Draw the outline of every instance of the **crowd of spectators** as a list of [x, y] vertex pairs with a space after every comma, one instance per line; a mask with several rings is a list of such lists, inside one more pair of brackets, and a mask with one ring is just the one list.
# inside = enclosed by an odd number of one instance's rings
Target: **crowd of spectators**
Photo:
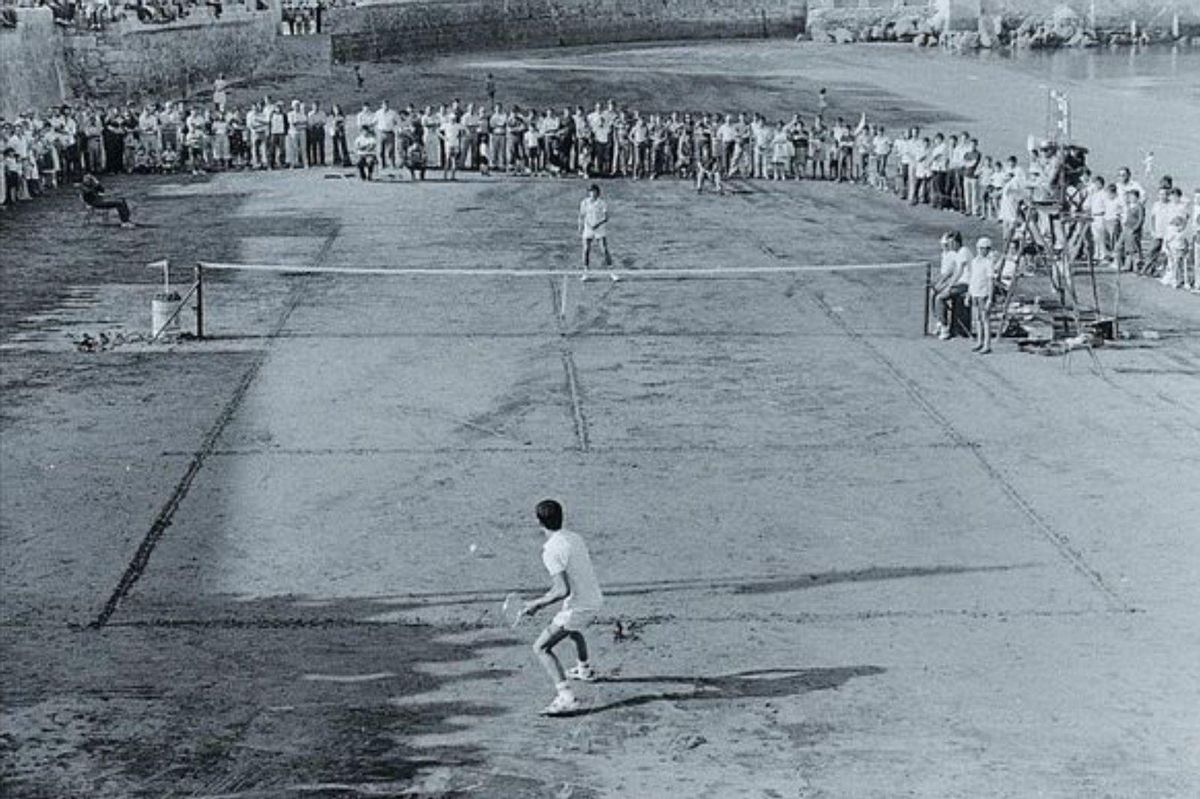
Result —
[[264, 11], [270, 8], [268, 0], [1, 0], [4, 10], [0, 15], [0, 21], [9, 28], [16, 25], [16, 17], [10, 9], [22, 7], [46, 7], [50, 9], [57, 24], [63, 28], [77, 30], [102, 30], [113, 22], [126, 19], [135, 19], [148, 24], [160, 24], [195, 18], [220, 19], [227, 7], [243, 6], [249, 10]]
[[[729, 180], [821, 180], [861, 184], [908, 202], [999, 222], [1003, 242], [1019, 220], [1020, 208], [1061, 200], [1070, 213], [1091, 217], [1087, 226], [1096, 257], [1117, 269], [1158, 276], [1170, 285], [1198, 291], [1196, 241], [1200, 223], [1200, 190], [1191, 202], [1167, 176], [1161, 179], [1152, 198], [1126, 167], [1112, 181], [1090, 174], [1071, 148], [1030, 140], [1025, 157], [984, 155], [969, 131], [927, 133], [914, 125], [895, 136], [862, 113], [856, 121], [830, 114], [823, 89], [814, 118], [770, 119], [759, 113], [670, 112], [649, 114], [608, 101], [591, 107], [533, 109], [495, 103], [463, 104], [457, 99], [438, 107], [366, 105], [350, 116], [338, 106], [304, 101], [279, 102], [267, 97], [245, 108], [228, 105], [228, 87], [222, 76], [214, 84], [211, 104], [165, 102], [136, 107], [64, 106], [0, 121], [6, 206], [60, 185], [79, 182], [83, 174], [306, 168], [330, 165], [356, 169], [364, 181], [389, 173], [424, 181], [433, 170], [452, 180], [460, 170], [528, 176], [691, 180], [699, 192], [709, 185], [722, 193]], [[488, 80], [487, 93], [494, 100], [494, 81]]]

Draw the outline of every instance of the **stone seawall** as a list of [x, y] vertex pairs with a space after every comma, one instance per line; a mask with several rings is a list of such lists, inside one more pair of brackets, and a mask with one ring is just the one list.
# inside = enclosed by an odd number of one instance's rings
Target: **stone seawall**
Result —
[[15, 29], [0, 28], [0, 114], [9, 120], [20, 112], [32, 107], [39, 108], [65, 100], [67, 85], [60, 34], [53, 22], [52, 14], [49, 8], [16, 9], [18, 22]]
[[443, 51], [551, 45], [575, 45], [610, 42], [697, 38], [794, 36], [803, 30], [807, 11], [807, 0], [759, 0], [749, 3], [730, 3], [725, 0], [420, 0], [416, 1], [331, 9], [325, 19], [325, 30], [331, 35], [335, 60], [365, 60]]
[[273, 13], [263, 12], [215, 22], [209, 20], [166, 26], [114, 26], [108, 30], [88, 35], [64, 36], [64, 53], [70, 84], [78, 95], [107, 98], [130, 98], [143, 91], [160, 97], [185, 94], [213, 80], [219, 72], [234, 76], [251, 75], [271, 61], [276, 50], [277, 20]]

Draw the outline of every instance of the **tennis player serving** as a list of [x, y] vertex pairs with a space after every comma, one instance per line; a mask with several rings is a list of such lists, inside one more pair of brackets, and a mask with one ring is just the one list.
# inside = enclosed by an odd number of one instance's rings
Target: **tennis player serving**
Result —
[[[588, 647], [582, 631], [602, 605], [603, 599], [585, 541], [577, 534], [562, 528], [563, 510], [556, 500], [545, 500], [536, 505], [536, 513], [545, 541], [542, 554], [543, 563], [551, 575], [552, 586], [543, 596], [525, 603], [521, 614], [530, 616], [560, 600], [563, 605], [534, 643], [534, 652], [555, 684], [557, 697], [540, 713], [551, 716], [570, 714], [578, 709], [579, 704], [570, 687], [570, 680], [593, 682], [596, 678], [588, 658]], [[553, 648], [568, 637], [574, 643], [578, 660], [574, 667], [565, 672]]]

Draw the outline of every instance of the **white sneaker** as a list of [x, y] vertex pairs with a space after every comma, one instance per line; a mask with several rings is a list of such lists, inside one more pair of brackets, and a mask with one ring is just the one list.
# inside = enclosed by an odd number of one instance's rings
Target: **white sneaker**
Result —
[[574, 695], [568, 692], [561, 692], [556, 695], [554, 700], [541, 711], [540, 715], [551, 716], [555, 716], [568, 714], [579, 710], [579, 704]]
[[597, 677], [592, 667], [586, 663], [579, 663], [575, 666], [565, 671], [565, 675], [568, 679], [577, 681], [588, 682], [595, 682]]
[[620, 281], [620, 276], [614, 273], [610, 273], [610, 278], [613, 283], [616, 283]]
[[589, 273], [585, 272], [580, 278], [583, 283], [589, 282], [592, 280], [592, 276]]

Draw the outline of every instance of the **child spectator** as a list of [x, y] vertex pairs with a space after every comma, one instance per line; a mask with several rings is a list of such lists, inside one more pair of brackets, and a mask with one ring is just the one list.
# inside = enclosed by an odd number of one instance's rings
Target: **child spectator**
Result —
[[1141, 273], [1143, 267], [1141, 237], [1141, 232], [1144, 219], [1144, 213], [1138, 188], [1130, 187], [1125, 190], [1122, 204], [1121, 235], [1118, 256], [1118, 268]]
[[973, 324], [977, 342], [973, 350], [983, 354], [992, 353], [991, 340], [990, 314], [993, 297], [995, 274], [995, 261], [992, 251], [992, 243], [989, 237], [981, 237], [977, 242], [977, 252], [970, 264], [968, 274], [968, 295], [971, 303]]

